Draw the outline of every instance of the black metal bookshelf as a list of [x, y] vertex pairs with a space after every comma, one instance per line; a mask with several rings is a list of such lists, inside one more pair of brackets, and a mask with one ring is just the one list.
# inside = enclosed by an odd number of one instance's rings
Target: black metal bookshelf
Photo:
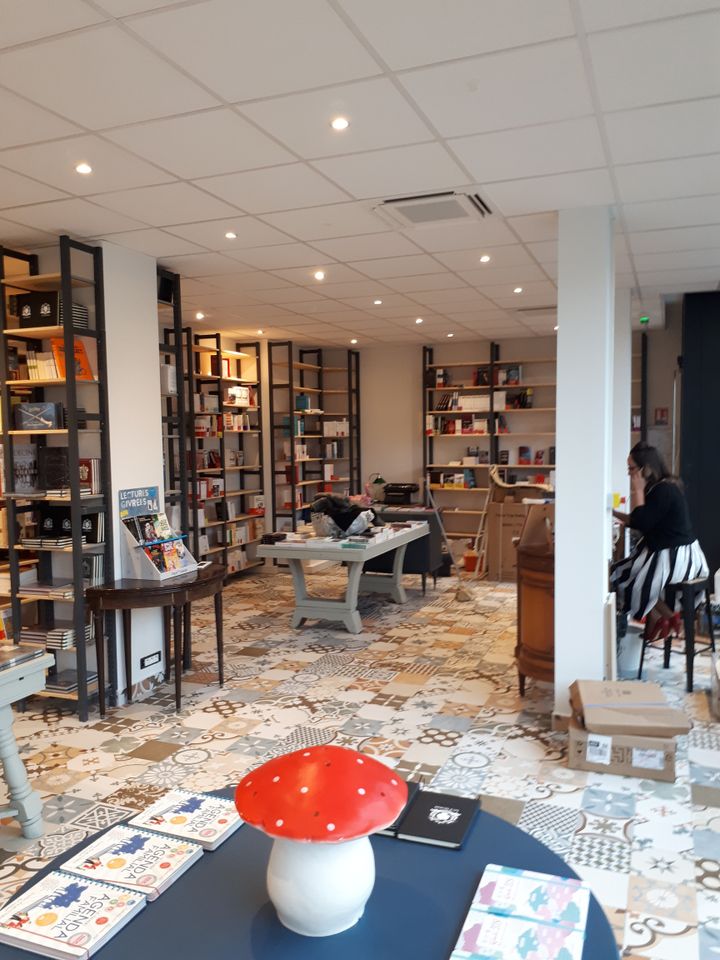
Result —
[[[188, 369], [188, 384], [192, 401], [192, 419], [189, 434], [193, 545], [197, 559], [219, 560], [227, 567], [228, 575], [239, 574], [264, 564], [256, 555], [256, 548], [264, 529], [265, 504], [262, 411], [262, 387], [260, 373], [260, 342], [236, 343], [234, 350], [223, 347], [221, 333], [194, 334], [191, 348], [192, 362]], [[207, 493], [201, 488], [206, 485], [211, 489]]]
[[[83, 592], [89, 580], [83, 567], [94, 554], [102, 557], [103, 573], [95, 582], [111, 582], [114, 578], [112, 525], [107, 510], [107, 496], [110, 489], [110, 455], [107, 408], [107, 380], [102, 249], [62, 236], [59, 241], [59, 273], [39, 274], [37, 258], [0, 248], [0, 318], [3, 332], [0, 359], [2, 397], [5, 486], [13, 633], [17, 640], [21, 636], [24, 600], [37, 605], [37, 624], [45, 629], [59, 622], [69, 623], [74, 631], [74, 647], [54, 651], [57, 665], [49, 674], [48, 683], [53, 684], [55, 675], [73, 663], [77, 672], [77, 689], [43, 691], [38, 695], [77, 703], [80, 720], [88, 720], [89, 700], [98, 693], [97, 679], [89, 680], [89, 655], [95, 645], [86, 638], [87, 617]], [[48, 584], [54, 578], [71, 586], [72, 594], [61, 598], [52, 590], [30, 589], [20, 583], [20, 557], [27, 553], [20, 541], [20, 525], [36, 528], [34, 540], [38, 540], [38, 512], [50, 506], [64, 506], [70, 510], [71, 543], [64, 546], [34, 546], [39, 584]], [[16, 491], [14, 453], [17, 443], [33, 443], [35, 452], [44, 447], [67, 446], [68, 483], [50, 496], [47, 491]], [[75, 358], [75, 343], [82, 338], [89, 360], [94, 352], [97, 372], [93, 380], [78, 378], [75, 362], [66, 361], [66, 377], [20, 378], [15, 362], [11, 371], [10, 358], [27, 361], [27, 349], [36, 350], [52, 339], [61, 339], [65, 358]], [[23, 429], [15, 428], [14, 413], [18, 393], [33, 402], [60, 402], [64, 413], [62, 425], [51, 428]], [[22, 321], [9, 310], [8, 295], [55, 293], [60, 297], [56, 313], [47, 325]], [[80, 461], [89, 458], [98, 459], [100, 492], [81, 496]], [[105, 514], [104, 542], [83, 544], [82, 518], [94, 514]], [[114, 634], [107, 644], [111, 698], [117, 686]], [[88, 327], [74, 317], [74, 295], [88, 300]], [[26, 264], [27, 273], [5, 273], [8, 259]]]

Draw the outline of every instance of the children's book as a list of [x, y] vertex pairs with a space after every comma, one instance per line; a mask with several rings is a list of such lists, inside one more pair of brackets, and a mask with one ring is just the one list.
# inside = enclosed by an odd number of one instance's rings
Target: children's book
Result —
[[206, 850], [216, 850], [242, 823], [233, 801], [201, 793], [197, 794], [178, 789], [171, 791], [129, 821], [129, 825], [198, 843]]
[[149, 901], [153, 901], [173, 883], [203, 855], [203, 848], [198, 844], [128, 827], [123, 824], [112, 828], [75, 856], [62, 864], [62, 870], [87, 879], [113, 883], [124, 888], [144, 893]]
[[589, 888], [579, 880], [563, 878], [525, 870], [490, 864], [486, 868], [476, 891], [451, 960], [524, 960], [535, 954], [545, 960], [581, 960], [589, 905]]
[[44, 956], [56, 958], [89, 958], [134, 917], [146, 905], [146, 898], [143, 894], [100, 882], [84, 880], [69, 874], [53, 871], [10, 902], [0, 912], [0, 942]]
[[[94, 378], [88, 356], [82, 339], [76, 337], [74, 344], [75, 378], [78, 380], [93, 380]], [[50, 342], [58, 374], [60, 378], [66, 378], [66, 370], [64, 344], [63, 338], [52, 338]]]

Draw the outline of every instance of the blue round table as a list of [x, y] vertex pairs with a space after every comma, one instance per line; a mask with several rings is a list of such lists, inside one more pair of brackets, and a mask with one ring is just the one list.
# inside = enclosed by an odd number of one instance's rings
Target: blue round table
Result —
[[[329, 938], [306, 938], [288, 931], [279, 922], [266, 894], [265, 875], [272, 840], [245, 824], [215, 852], [208, 852], [156, 901], [150, 904], [98, 952], [103, 960], [153, 960], [160, 957], [189, 960], [211, 957], [215, 960], [448, 960], [486, 863], [495, 863], [568, 877], [577, 876], [562, 860], [537, 840], [499, 818], [481, 811], [461, 851], [379, 836], [371, 838], [376, 858], [377, 880], [363, 918], [353, 929]], [[595, 899], [591, 898], [583, 960], [618, 960], [618, 952], [609, 923]], [[0, 959], [11, 960], [33, 957], [31, 953], [0, 945]], [[40, 877], [88, 843], [84, 843], [58, 858]]]

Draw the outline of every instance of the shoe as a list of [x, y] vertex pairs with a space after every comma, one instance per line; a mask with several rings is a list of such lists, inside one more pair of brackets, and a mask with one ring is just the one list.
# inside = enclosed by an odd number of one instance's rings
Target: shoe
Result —
[[651, 643], [657, 640], [664, 640], [670, 635], [671, 625], [669, 619], [659, 618], [655, 623], [651, 630], [646, 629], [644, 635], [644, 641], [646, 644]]

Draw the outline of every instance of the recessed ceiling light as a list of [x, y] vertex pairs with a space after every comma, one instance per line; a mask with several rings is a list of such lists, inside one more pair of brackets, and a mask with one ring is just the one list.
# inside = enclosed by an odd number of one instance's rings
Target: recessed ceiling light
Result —
[[373, 301], [374, 305], [382, 305], [383, 301], [380, 299], [376, 299]]
[[314, 272], [314, 278], [319, 281], [321, 281], [325, 279], [325, 272], [322, 270], [318, 270]]
[[76, 165], [75, 169], [78, 174], [84, 175], [88, 175], [92, 173], [92, 169], [91, 165], [85, 162], [82, 162]]
[[448, 338], [452, 338], [454, 337], [454, 333], [448, 333], [447, 336]]
[[205, 314], [202, 312], [197, 312], [195, 316], [196, 320], [202, 320], [205, 318]]
[[263, 331], [264, 332], [262, 329], [258, 329], [257, 332], [258, 335], [263, 335]]
[[559, 327], [560, 326], [556, 325], [554, 327], [554, 331], [558, 331]]
[[482, 263], [486, 263], [490, 262], [490, 258], [491, 259], [489, 255], [484, 255], [480, 257], [480, 262]]
[[331, 127], [336, 131], [342, 131], [346, 130], [349, 126], [349, 120], [345, 117], [339, 116], [334, 118], [331, 122]]
[[415, 323], [418, 324], [418, 325], [423, 323], [423, 318], [416, 318]]
[[519, 286], [519, 287], [514, 288], [513, 292], [516, 294], [519, 294], [523, 292], [523, 288]]
[[351, 339], [350, 343], [354, 345], [358, 343], [357, 339]]
[[234, 231], [229, 231], [225, 233], [225, 238], [231, 240], [237, 239], [237, 235]]

